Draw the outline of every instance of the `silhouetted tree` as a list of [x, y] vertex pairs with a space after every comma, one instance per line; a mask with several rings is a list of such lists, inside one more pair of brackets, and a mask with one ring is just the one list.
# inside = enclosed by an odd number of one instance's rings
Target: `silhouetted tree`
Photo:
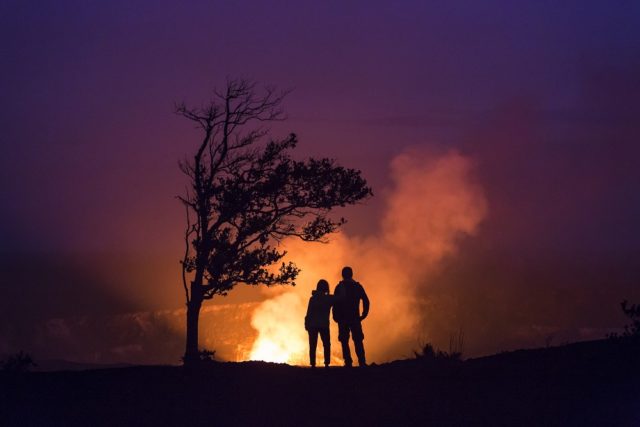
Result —
[[607, 338], [612, 339], [619, 339], [623, 338], [628, 339], [636, 339], [640, 338], [640, 304], [629, 304], [628, 300], [624, 300], [619, 304], [625, 316], [632, 322], [625, 325], [622, 334], [616, 332], [607, 334]]
[[634, 304], [630, 304], [627, 300], [621, 301], [621, 308], [625, 314], [631, 322], [625, 326], [625, 330], [623, 334], [624, 337], [633, 337], [637, 338], [640, 337], [640, 305]]
[[29, 371], [32, 367], [37, 367], [37, 365], [29, 354], [22, 351], [22, 350], [17, 353], [9, 356], [6, 360], [0, 362], [0, 366], [3, 371], [10, 372], [18, 372], [20, 373]]
[[283, 139], [270, 139], [263, 123], [284, 119], [281, 104], [286, 93], [267, 87], [258, 92], [255, 83], [243, 80], [230, 80], [223, 92], [215, 91], [213, 100], [203, 108], [190, 108], [182, 104], [176, 106], [176, 113], [193, 121], [203, 134], [192, 159], [180, 163], [181, 170], [189, 177], [189, 186], [184, 196], [179, 197], [186, 209], [185, 253], [182, 262], [182, 276], [187, 306], [185, 365], [199, 360], [198, 335], [199, 314], [203, 301], [218, 295], [225, 295], [237, 284], [259, 285], [294, 284], [299, 270], [292, 262], [275, 267], [286, 254], [276, 246], [281, 239], [292, 236], [307, 241], [322, 241], [324, 236], [337, 230], [346, 220], [328, 217], [332, 208], [356, 203], [370, 196], [372, 192], [358, 170], [343, 168], [330, 159], [309, 159], [302, 161], [291, 159], [290, 153], [298, 141], [293, 133]]

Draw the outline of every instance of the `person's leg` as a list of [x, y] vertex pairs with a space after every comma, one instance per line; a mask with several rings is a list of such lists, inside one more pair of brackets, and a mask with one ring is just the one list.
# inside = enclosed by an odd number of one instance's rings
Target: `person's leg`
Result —
[[328, 327], [320, 330], [320, 335], [322, 340], [324, 353], [324, 362], [325, 366], [329, 366], [330, 362], [331, 353], [330, 334], [329, 328]]
[[355, 351], [358, 359], [359, 366], [366, 366], [366, 359], [364, 347], [363, 343], [364, 337], [360, 321], [356, 323], [351, 326], [352, 339], [353, 337]]
[[339, 337], [338, 337], [342, 347], [343, 358], [345, 366], [352, 367], [352, 360], [349, 345], [349, 325], [344, 323], [339, 323]]
[[359, 366], [366, 366], [366, 360], [364, 347], [363, 342], [362, 340], [354, 340], [354, 344], [355, 350], [358, 360]]
[[310, 328], [308, 332], [309, 334], [309, 353], [310, 365], [315, 368], [316, 362], [316, 351], [318, 335], [318, 330], [316, 329], [312, 329]]

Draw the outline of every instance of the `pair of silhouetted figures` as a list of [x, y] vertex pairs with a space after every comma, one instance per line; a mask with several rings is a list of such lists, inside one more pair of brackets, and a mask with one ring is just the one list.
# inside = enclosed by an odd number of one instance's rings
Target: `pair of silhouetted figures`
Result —
[[[329, 367], [331, 350], [329, 324], [329, 314], [333, 307], [333, 318], [338, 324], [339, 333], [338, 338], [341, 344], [345, 366], [352, 367], [352, 359], [349, 344], [350, 335], [353, 341], [359, 366], [366, 366], [366, 360], [363, 342], [364, 338], [361, 322], [367, 317], [369, 310], [369, 300], [362, 285], [353, 279], [353, 270], [349, 267], [343, 267], [342, 272], [343, 280], [338, 283], [334, 291], [334, 295], [330, 294], [328, 282], [323, 279], [318, 282], [316, 290], [312, 291], [305, 319], [305, 327], [309, 335], [309, 354], [311, 367], [316, 367], [316, 349], [319, 334], [322, 340], [324, 351], [324, 365]], [[360, 313], [360, 301], [362, 301], [362, 313]]]

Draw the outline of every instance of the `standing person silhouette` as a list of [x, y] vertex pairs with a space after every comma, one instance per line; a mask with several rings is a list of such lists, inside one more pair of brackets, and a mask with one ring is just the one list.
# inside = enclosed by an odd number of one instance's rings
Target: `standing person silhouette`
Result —
[[305, 318], [305, 328], [308, 332], [309, 336], [309, 355], [311, 368], [316, 366], [316, 352], [318, 337], [319, 334], [323, 343], [324, 355], [324, 364], [327, 368], [330, 363], [330, 356], [331, 352], [330, 347], [329, 315], [333, 302], [333, 296], [329, 294], [329, 283], [322, 278], [317, 284], [316, 290], [312, 291], [312, 295], [309, 300], [307, 311]]
[[[363, 342], [364, 336], [362, 329], [361, 321], [367, 317], [369, 312], [370, 303], [363, 286], [359, 283], [353, 280], [353, 272], [351, 268], [347, 266], [342, 269], [342, 275], [343, 279], [336, 287], [334, 292], [335, 298], [333, 310], [333, 319], [338, 323], [339, 333], [338, 338], [341, 344], [342, 348], [344, 362], [346, 367], [352, 367], [352, 361], [349, 343], [349, 335], [352, 337], [359, 366], [366, 366], [366, 360]], [[362, 315], [360, 312], [360, 302], [362, 299]]]

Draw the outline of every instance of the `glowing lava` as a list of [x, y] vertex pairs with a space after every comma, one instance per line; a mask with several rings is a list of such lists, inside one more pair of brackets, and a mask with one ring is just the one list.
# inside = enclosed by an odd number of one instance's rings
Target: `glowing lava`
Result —
[[[303, 364], [306, 359], [308, 350], [308, 337], [303, 324], [306, 307], [299, 296], [293, 293], [284, 293], [264, 302], [254, 313], [251, 323], [254, 328], [261, 332], [254, 343], [250, 356], [250, 360], [260, 360], [270, 362], [294, 364]], [[301, 318], [299, 313], [303, 313]]]

